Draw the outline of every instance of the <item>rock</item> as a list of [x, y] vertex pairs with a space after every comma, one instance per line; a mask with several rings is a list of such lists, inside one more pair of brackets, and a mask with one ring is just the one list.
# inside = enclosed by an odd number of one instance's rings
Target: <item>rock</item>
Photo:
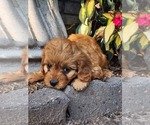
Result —
[[65, 14], [69, 14], [72, 15], [70, 14], [74, 15], [78, 15], [80, 10], [80, 1], [76, 2], [67, 1], [65, 4], [64, 11]]
[[133, 113], [150, 110], [150, 78], [146, 77], [141, 77], [138, 76], [128, 79], [122, 81], [122, 112], [123, 114], [130, 113], [130, 114]]
[[0, 124], [3, 125], [15, 125], [28, 124], [28, 90], [27, 88], [23, 88], [23, 89], [14, 90], [9, 92], [9, 93], [0, 94]]
[[73, 87], [69, 86], [66, 88], [65, 92], [70, 99], [71, 101], [68, 108], [68, 111], [71, 119], [76, 120], [82, 120], [93, 119], [112, 112], [118, 111], [121, 109], [122, 103], [121, 83], [121, 78], [114, 77], [110, 79], [109, 78], [108, 82], [103, 82], [99, 80], [93, 80], [90, 85], [86, 90], [82, 92], [78, 92], [73, 89]]
[[62, 91], [46, 88], [42, 88], [44, 89], [39, 90], [34, 93], [30, 95], [29, 96], [29, 125], [41, 125], [46, 124], [51, 125], [55, 125], [60, 124], [58, 125], [65, 124], [66, 118], [66, 111], [68, 106], [69, 100], [69, 99]]
[[129, 79], [126, 79], [122, 81], [122, 124], [127, 125], [131, 124], [138, 125], [150, 125], [150, 78], [146, 77], [141, 77], [137, 76]]
[[[105, 123], [105, 118], [107, 123], [120, 123], [122, 117], [124, 123], [141, 123], [141, 124], [145, 123], [149, 124], [150, 122], [149, 118], [150, 112], [149, 114], [150, 108], [150, 78], [146, 77], [141, 77], [137, 76], [132, 78], [124, 79], [117, 77], [113, 77], [109, 79], [105, 82], [98, 80], [93, 80], [90, 85], [86, 90], [82, 92], [78, 92], [74, 90], [72, 86], [68, 86], [64, 91], [54, 90], [55, 89], [44, 88], [34, 92], [34, 93], [29, 95], [29, 104], [28, 101], [28, 92], [27, 88], [20, 89], [12, 91], [8, 93], [2, 94], [0, 96], [0, 121], [1, 125], [18, 125], [22, 124], [37, 125], [42, 125], [46, 124], [51, 125], [59, 125], [66, 124], [71, 125], [79, 123], [87, 125], [94, 124]], [[70, 121], [66, 122], [66, 114], [67, 116]], [[119, 111], [122, 113], [118, 115]], [[137, 118], [135, 122], [135, 117]], [[107, 116], [108, 113], [109, 119]], [[113, 118], [116, 117], [116, 120]]]

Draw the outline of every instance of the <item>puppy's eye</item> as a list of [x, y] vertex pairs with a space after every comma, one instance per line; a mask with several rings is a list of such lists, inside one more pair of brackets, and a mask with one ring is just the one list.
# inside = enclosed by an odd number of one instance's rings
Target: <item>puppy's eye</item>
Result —
[[64, 67], [63, 69], [63, 73], [65, 73], [66, 74], [70, 72], [71, 68], [69, 67]]
[[47, 64], [47, 69], [49, 70], [50, 69], [52, 65], [51, 64]]

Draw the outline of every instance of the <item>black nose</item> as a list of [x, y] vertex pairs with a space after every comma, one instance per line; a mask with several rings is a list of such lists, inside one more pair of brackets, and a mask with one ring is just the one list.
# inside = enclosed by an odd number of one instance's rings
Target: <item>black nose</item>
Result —
[[51, 80], [50, 83], [53, 87], [57, 85], [58, 81], [56, 80]]

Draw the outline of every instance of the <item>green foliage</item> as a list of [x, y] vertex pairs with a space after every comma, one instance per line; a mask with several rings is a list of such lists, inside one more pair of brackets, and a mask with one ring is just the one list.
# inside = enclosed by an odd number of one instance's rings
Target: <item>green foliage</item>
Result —
[[127, 7], [130, 8], [129, 12], [123, 13], [122, 10], [122, 0], [81, 0], [81, 7], [79, 15], [79, 20], [80, 18], [81, 24], [76, 28], [76, 33], [89, 35], [95, 38], [101, 47], [103, 51], [107, 56], [110, 61], [114, 56], [119, 56], [120, 52], [120, 50], [132, 56], [131, 58], [133, 58], [136, 56], [140, 55], [150, 44], [150, 31], [149, 33], [150, 27], [150, 22], [147, 24], [143, 24], [141, 21], [142, 17], [142, 13], [145, 17], [150, 18], [150, 14], [147, 13], [149, 12], [144, 12], [140, 13], [134, 10], [138, 8], [138, 3], [135, 1], [129, 0], [125, 0], [126, 4]]

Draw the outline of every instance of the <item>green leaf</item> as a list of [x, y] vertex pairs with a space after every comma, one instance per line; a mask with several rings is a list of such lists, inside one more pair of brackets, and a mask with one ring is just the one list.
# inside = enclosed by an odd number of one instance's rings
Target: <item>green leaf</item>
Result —
[[130, 49], [130, 44], [134, 42], [139, 38], [138, 35], [139, 34], [136, 34], [132, 36], [128, 42], [124, 43], [123, 44], [123, 48], [125, 51], [129, 51], [131, 48]]
[[108, 25], [107, 25], [104, 31], [104, 40], [106, 44], [109, 40], [110, 38], [110, 37], [113, 33], [115, 29], [115, 26], [113, 22], [112, 22]]
[[114, 17], [114, 15], [112, 15], [109, 13], [103, 13], [103, 16], [107, 18], [112, 20]]
[[114, 10], [115, 8], [115, 3], [111, 0], [107, 0], [107, 2], [109, 6], [111, 9], [109, 10]]
[[81, 24], [79, 24], [76, 29], [75, 33], [78, 34], [79, 34], [79, 30], [81, 26]]
[[105, 26], [101, 26], [103, 27], [98, 28], [95, 32], [93, 37], [96, 39], [103, 36], [103, 32], [105, 28]]
[[120, 37], [121, 41], [123, 41], [123, 35], [122, 30], [118, 32], [118, 34]]
[[108, 26], [112, 21], [112, 19], [108, 19], [107, 24]]
[[146, 36], [149, 41], [150, 41], [150, 30], [146, 30], [148, 31], [143, 32]]
[[144, 34], [139, 41], [140, 49], [143, 50], [150, 45], [150, 42]]
[[85, 6], [84, 0], [81, 0], [81, 7]]
[[110, 45], [113, 41], [115, 38], [117, 36], [112, 34], [110, 37], [109, 41], [106, 43], [105, 42], [105, 47], [107, 51], [111, 50], [112, 47]]
[[107, 51], [107, 57], [109, 61], [113, 58], [114, 54], [114, 53], [113, 49], [109, 49], [111, 50]]
[[97, 19], [104, 27], [107, 23], [108, 19], [104, 17], [98, 17]]
[[134, 22], [136, 20], [132, 19], [128, 19], [126, 23], [126, 25], [128, 25]]
[[135, 20], [137, 17], [135, 14], [129, 13], [122, 13], [122, 17]]
[[87, 4], [86, 3], [86, 8], [87, 16], [90, 20], [91, 19], [94, 13], [95, 9], [95, 0], [89, 0]]
[[115, 47], [117, 51], [120, 47], [121, 47], [122, 43], [121, 39], [119, 35], [117, 35], [115, 42]]
[[139, 27], [137, 23], [135, 22], [132, 23], [124, 27], [122, 32], [123, 34], [122, 33], [123, 37], [122, 35], [123, 39], [123, 43], [129, 42], [128, 41], [132, 35], [133, 35], [137, 32]]
[[84, 6], [82, 6], [79, 13], [79, 17], [80, 21], [84, 24], [84, 23], [86, 19], [86, 7]]
[[89, 35], [91, 31], [91, 23], [89, 26], [84, 24], [80, 24], [77, 28], [76, 33], [81, 34]]
[[90, 23], [88, 18], [86, 18], [84, 23], [85, 25], [89, 25]]
[[103, 0], [98, 0], [98, 1], [100, 4], [101, 7], [103, 3]]

